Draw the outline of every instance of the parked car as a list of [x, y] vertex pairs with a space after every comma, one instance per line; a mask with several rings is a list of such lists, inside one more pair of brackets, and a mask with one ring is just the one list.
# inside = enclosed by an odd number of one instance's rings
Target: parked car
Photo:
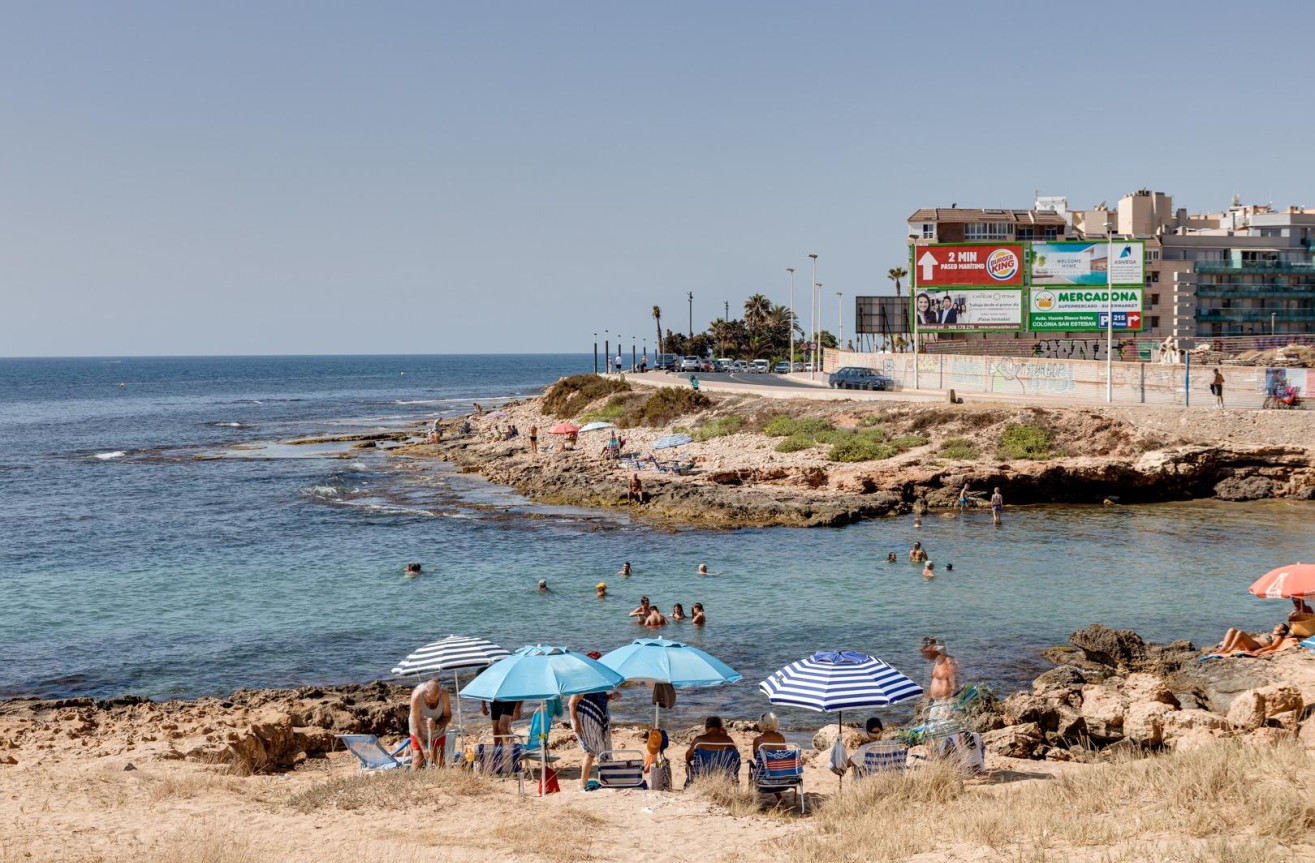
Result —
[[750, 370], [756, 373], [769, 373], [771, 368], [769, 359], [755, 359], [751, 365]]
[[793, 372], [804, 372], [804, 364], [800, 361], [795, 361], [793, 365]]
[[790, 362], [785, 360], [777, 362], [774, 368], [774, 372], [778, 374], [785, 374], [790, 372]]
[[680, 358], [676, 354], [668, 353], [662, 353], [655, 356], [654, 368], [657, 370], [674, 371], [678, 368]]
[[844, 389], [885, 390], [893, 388], [894, 381], [873, 369], [864, 367], [844, 367], [830, 374], [828, 378], [829, 387]]
[[746, 364], [742, 361], [736, 360], [731, 364], [730, 371], [733, 373], [742, 373], [746, 371]]
[[678, 370], [681, 372], [699, 372], [703, 371], [702, 364], [702, 360], [696, 356], [686, 356], [681, 359]]
[[810, 373], [814, 371], [814, 364], [811, 362], [807, 362], [802, 364], [801, 371]]

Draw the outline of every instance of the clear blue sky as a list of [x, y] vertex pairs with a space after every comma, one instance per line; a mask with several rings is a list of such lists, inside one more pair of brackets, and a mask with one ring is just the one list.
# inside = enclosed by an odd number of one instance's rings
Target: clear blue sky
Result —
[[654, 337], [650, 306], [662, 305], [665, 323], [684, 328], [692, 290], [696, 328], [759, 290], [784, 303], [788, 264], [806, 277], [808, 252], [818, 252], [829, 328], [834, 328], [835, 293], [889, 293], [886, 269], [903, 261], [904, 220], [918, 206], [1030, 206], [1035, 188], [1083, 207], [1147, 186], [1194, 210], [1221, 208], [1236, 191], [1248, 202], [1315, 203], [1315, 176], [1307, 166], [1315, 128], [1309, 90], [1315, 6], [1305, 2], [1072, 4], [695, 2], [691, 3], [169, 2], [4, 2], [0, 22], [0, 355], [587, 351], [595, 329]]

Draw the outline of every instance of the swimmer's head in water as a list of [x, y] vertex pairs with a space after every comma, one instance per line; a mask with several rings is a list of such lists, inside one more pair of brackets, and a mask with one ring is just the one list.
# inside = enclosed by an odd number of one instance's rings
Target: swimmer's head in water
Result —
[[538, 583], [538, 590], [547, 590], [547, 584], [546, 580], [540, 580]]
[[698, 568], [699, 573], [707, 573], [708, 569], [706, 564], [700, 564]]
[[947, 563], [945, 567], [946, 571], [952, 571], [953, 569], [953, 564], [951, 563]]

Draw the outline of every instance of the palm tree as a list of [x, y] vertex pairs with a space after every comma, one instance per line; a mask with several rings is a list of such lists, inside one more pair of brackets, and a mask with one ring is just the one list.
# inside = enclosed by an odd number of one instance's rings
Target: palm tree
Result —
[[768, 298], [761, 294], [755, 294], [746, 300], [744, 308], [746, 325], [752, 330], [762, 323], [771, 311], [772, 304]]
[[901, 280], [909, 275], [907, 270], [902, 267], [896, 267], [888, 270], [887, 277], [895, 283], [895, 295], [897, 298], [901, 296]]
[[659, 355], [663, 353], [662, 331], [660, 322], [661, 314], [661, 309], [657, 304], [652, 307], [651, 315], [655, 321], [657, 336], [657, 349]]

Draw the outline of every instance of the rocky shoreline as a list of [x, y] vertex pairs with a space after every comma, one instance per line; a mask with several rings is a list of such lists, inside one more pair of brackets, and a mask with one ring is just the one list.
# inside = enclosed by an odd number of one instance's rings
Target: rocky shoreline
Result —
[[[987, 751], [1006, 758], [1090, 762], [1117, 752], [1193, 747], [1221, 738], [1243, 737], [1268, 743], [1296, 740], [1315, 750], [1315, 719], [1307, 716], [1315, 706], [1315, 656], [1303, 649], [1265, 659], [1233, 658], [1198, 663], [1200, 652], [1187, 642], [1158, 645], [1145, 642], [1134, 632], [1093, 625], [1072, 634], [1069, 645], [1049, 649], [1043, 654], [1058, 665], [1036, 677], [1030, 688], [998, 700], [988, 692], [971, 707], [968, 726], [982, 734]], [[111, 699], [16, 699], [0, 702], [0, 768], [72, 758], [118, 757], [136, 761], [185, 761], [220, 766], [239, 775], [290, 770], [340, 749], [335, 734], [374, 734], [389, 741], [399, 740], [406, 723], [409, 687], [381, 682], [367, 684], [287, 689], [239, 690], [223, 698], [157, 702], [135, 697]], [[823, 754], [834, 740], [835, 727], [819, 719], [820, 731], [813, 744]], [[551, 748], [572, 747], [573, 736], [560, 722], [551, 735]], [[730, 728], [744, 733], [758, 730], [754, 722], [735, 721]], [[677, 743], [697, 732], [696, 728], [672, 733]], [[858, 729], [854, 727], [845, 734], [856, 745]]]
[[[627, 451], [646, 459], [656, 438], [679, 429], [700, 437], [702, 430], [732, 421], [736, 430], [691, 443], [681, 453], [695, 462], [688, 476], [640, 469], [646, 497], [643, 507], [626, 502], [629, 471], [605, 462], [597, 453], [606, 436], [582, 436], [578, 450], [529, 453], [527, 429], [537, 425], [544, 448], [556, 441], [547, 431], [563, 419], [546, 411], [543, 397], [507, 404], [500, 419], [473, 418], [474, 433], [457, 435], [458, 421], [446, 421], [443, 443], [412, 442], [388, 450], [421, 469], [428, 460], [444, 460], [542, 503], [617, 509], [658, 526], [732, 528], [772, 526], [837, 526], [860, 520], [953, 507], [963, 485], [969, 484], [980, 506], [993, 487], [1001, 487], [1009, 505], [1060, 503], [1118, 504], [1203, 499], [1242, 501], [1270, 499], [1315, 500], [1315, 422], [1296, 411], [1279, 416], [1238, 414], [1166, 415], [1164, 409], [1037, 408], [1002, 405], [933, 405], [893, 400], [883, 404], [770, 399], [740, 394], [716, 396], [705, 407], [657, 426], [621, 428]], [[885, 458], [857, 463], [832, 461], [824, 444], [789, 453], [776, 450], [782, 439], [763, 432], [781, 416], [816, 420], [841, 433], [877, 425], [891, 439], [920, 442]], [[1039, 429], [1054, 445], [1043, 457], [1008, 458], [999, 451], [1002, 432], [1011, 427]], [[575, 407], [573, 415], [586, 418], [616, 401], [603, 398]], [[494, 430], [515, 424], [522, 434], [508, 441], [494, 439]]]

